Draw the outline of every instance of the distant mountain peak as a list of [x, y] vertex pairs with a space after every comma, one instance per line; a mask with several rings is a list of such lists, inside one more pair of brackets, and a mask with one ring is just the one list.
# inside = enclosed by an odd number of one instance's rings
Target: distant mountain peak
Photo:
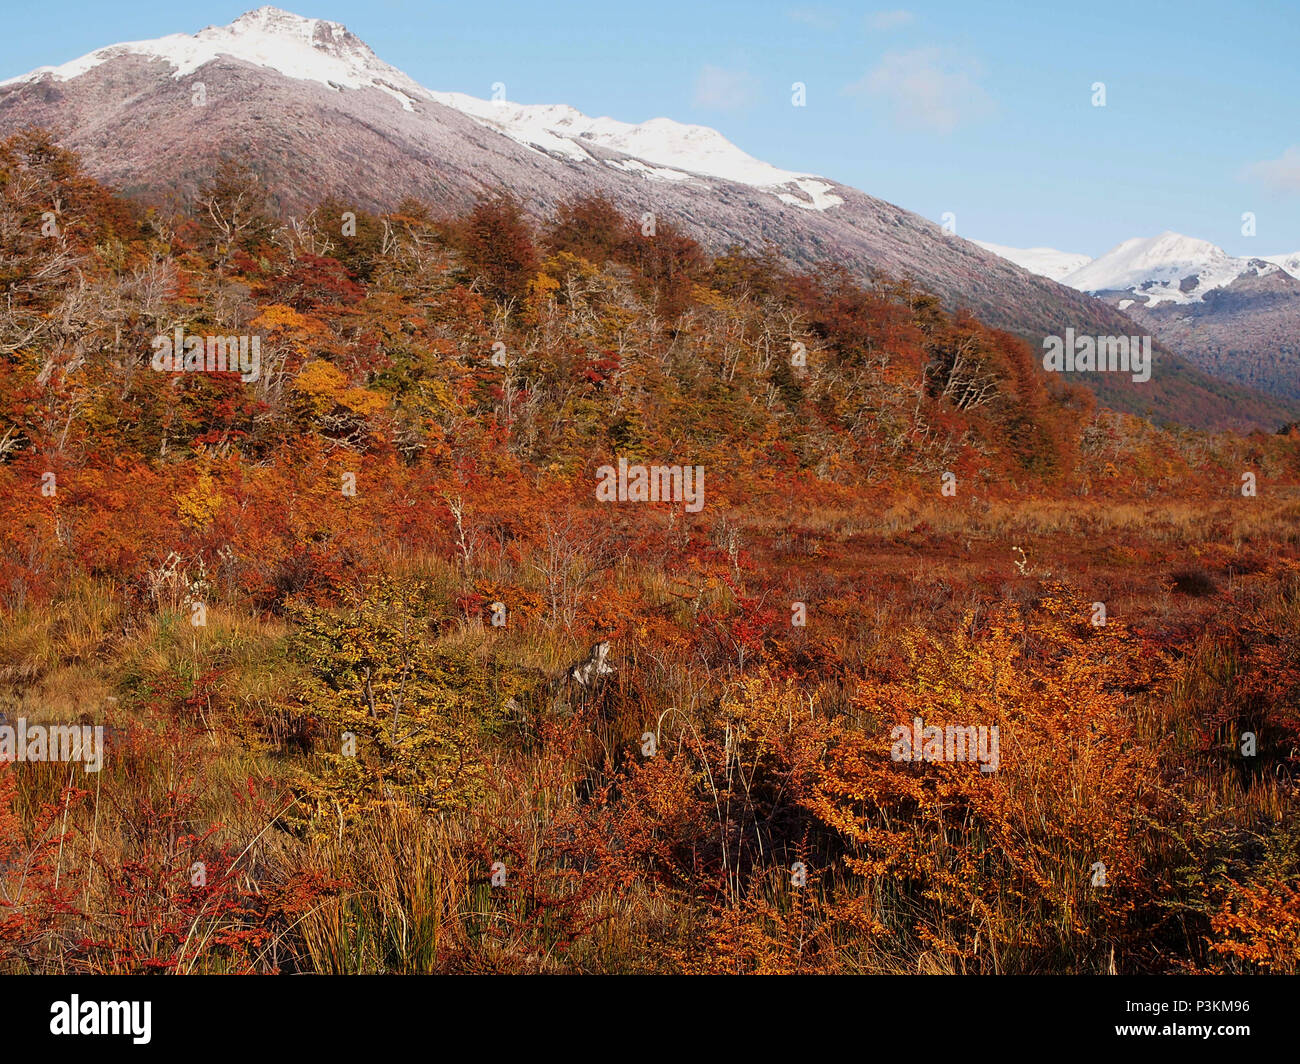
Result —
[[305, 33], [313, 37], [317, 26], [329, 27], [337, 31], [348, 32], [342, 24], [303, 16], [268, 4], [244, 13], [231, 22], [228, 27], [210, 27], [202, 32], [214, 29], [225, 29], [237, 32], [259, 31], [292, 35]]
[[1153, 237], [1129, 238], [1095, 259], [1043, 248], [1019, 249], [981, 242], [981, 246], [1031, 271], [1087, 293], [1132, 293], [1133, 301], [1119, 304], [1122, 310], [1135, 301], [1153, 307], [1163, 303], [1178, 304], [1200, 303], [1209, 293], [1225, 288], [1243, 277], [1265, 277], [1281, 272], [1300, 279], [1300, 254], [1234, 257], [1212, 242], [1167, 230]]
[[[221, 41], [242, 38], [271, 38], [280, 41], [305, 44], [316, 50], [346, 61], [358, 62], [367, 67], [380, 62], [369, 47], [341, 23], [320, 19], [309, 18], [271, 6], [263, 6], [239, 16], [227, 26], [210, 26], [196, 34], [197, 38]], [[394, 69], [385, 64], [380, 64], [388, 69]]]
[[46, 78], [61, 81], [74, 79], [115, 58], [133, 55], [160, 60], [172, 67], [172, 78], [185, 77], [218, 58], [229, 57], [275, 71], [287, 77], [318, 82], [337, 90], [375, 88], [394, 96], [406, 110], [413, 110], [413, 101], [430, 98], [428, 92], [402, 72], [380, 60], [366, 44], [339, 23], [303, 17], [274, 7], [262, 7], [242, 15], [227, 26], [210, 26], [193, 35], [177, 33], [156, 39], [110, 45], [61, 65], [40, 67], [25, 75], [0, 82], [0, 86]]
[[1128, 291], [1149, 307], [1163, 303], [1182, 304], [1201, 302], [1208, 293], [1227, 287], [1243, 276], [1265, 276], [1284, 270], [1283, 265], [1257, 257], [1234, 257], [1211, 242], [1166, 230], [1154, 237], [1128, 239], [1063, 280], [1073, 288], [1093, 293]]
[[1212, 374], [1290, 399], [1300, 399], [1297, 371], [1300, 349], [1295, 339], [1300, 332], [1300, 254], [1234, 257], [1212, 242], [1166, 230], [1154, 236], [1127, 239], [1097, 258], [1061, 276], [1062, 254], [1044, 249], [1025, 250], [986, 244], [982, 246], [1026, 268], [1101, 299]]

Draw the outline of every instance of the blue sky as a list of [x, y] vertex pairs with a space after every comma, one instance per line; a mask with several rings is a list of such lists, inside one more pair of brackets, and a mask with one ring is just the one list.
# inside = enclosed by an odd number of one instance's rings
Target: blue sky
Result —
[[[1021, 247], [1046, 246], [1098, 255], [1123, 239], [1170, 229], [1213, 241], [1236, 255], [1300, 251], [1300, 3], [1291, 2], [1059, 3], [1048, 13], [1023, 0], [919, 4], [722, 2], [558, 0], [404, 3], [399, 0], [280, 0], [286, 10], [343, 22], [380, 55], [428, 87], [489, 97], [493, 81], [505, 82], [509, 99], [525, 103], [568, 103], [585, 112], [637, 122], [659, 115], [715, 127], [751, 154], [781, 167], [824, 174], [934, 219], [953, 212], [959, 235]], [[107, 44], [226, 24], [258, 3], [46, 0], [5, 12], [0, 78], [65, 61]], [[791, 106], [791, 84], [807, 85], [807, 107]], [[1257, 236], [1243, 236], [1241, 215], [1255, 213]], [[1092, 106], [1094, 82], [1105, 84], [1106, 107]]]

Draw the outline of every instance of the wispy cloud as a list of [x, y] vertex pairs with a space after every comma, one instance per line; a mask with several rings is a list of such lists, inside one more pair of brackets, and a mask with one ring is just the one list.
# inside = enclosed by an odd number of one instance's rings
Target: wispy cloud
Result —
[[787, 11], [787, 16], [790, 20], [807, 25], [819, 30], [833, 30], [839, 25], [839, 15], [831, 9], [819, 6], [801, 6]]
[[860, 80], [846, 87], [847, 93], [865, 98], [888, 109], [897, 123], [905, 127], [925, 129], [948, 134], [962, 124], [982, 118], [993, 110], [993, 102], [979, 82], [983, 72], [979, 63], [948, 48], [925, 47], [887, 53], [878, 65]]
[[734, 110], [742, 108], [754, 102], [758, 95], [758, 83], [756, 78], [746, 71], [730, 70], [706, 64], [702, 69], [696, 82], [694, 100], [697, 106], [717, 110]]
[[1258, 182], [1273, 191], [1285, 193], [1300, 192], [1300, 147], [1292, 146], [1285, 150], [1279, 158], [1256, 162], [1247, 167], [1245, 173], [1247, 178]]
[[879, 11], [871, 13], [866, 16], [866, 23], [869, 29], [882, 32], [896, 29], [909, 24], [915, 19], [911, 11], [901, 10]]

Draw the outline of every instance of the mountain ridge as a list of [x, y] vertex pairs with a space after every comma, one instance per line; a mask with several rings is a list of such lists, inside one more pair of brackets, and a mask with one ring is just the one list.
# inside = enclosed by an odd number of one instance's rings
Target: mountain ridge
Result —
[[[63, 82], [82, 76], [100, 65], [126, 55], [160, 59], [172, 65], [172, 79], [179, 79], [224, 56], [264, 67], [294, 79], [312, 81], [337, 89], [377, 88], [394, 97], [405, 110], [412, 111], [417, 101], [433, 101], [452, 108], [536, 151], [556, 151], [578, 161], [600, 161], [585, 149], [588, 143], [663, 166], [646, 174], [662, 180], [687, 180], [693, 175], [715, 177], [768, 189], [818, 179], [818, 175], [783, 170], [748, 155], [714, 129], [659, 117], [635, 125], [607, 117], [590, 117], [565, 104], [519, 104], [503, 99], [483, 100], [463, 93], [432, 91], [384, 61], [341, 23], [309, 18], [266, 5], [239, 17], [227, 26], [209, 26], [193, 35], [176, 34], [154, 39], [110, 45], [60, 65], [39, 67], [29, 73], [0, 81], [0, 88], [46, 78]], [[782, 202], [823, 210], [842, 201], [822, 190], [823, 202], [808, 203], [791, 196]]]

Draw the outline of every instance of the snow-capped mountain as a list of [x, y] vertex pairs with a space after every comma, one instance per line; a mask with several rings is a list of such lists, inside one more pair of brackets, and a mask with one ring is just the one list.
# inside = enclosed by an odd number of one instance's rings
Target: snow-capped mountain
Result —
[[1089, 256], [1079, 253], [1064, 252], [1044, 247], [1025, 249], [1019, 249], [982, 241], [973, 241], [979, 246], [1037, 275], [1046, 277], [1059, 282], [1092, 261]]
[[[1234, 257], [1210, 242], [1167, 231], [1155, 237], [1128, 239], [1096, 259], [1046, 248], [1018, 249], [985, 242], [976, 243], [1030, 271], [1091, 294], [1124, 292], [1136, 303], [1151, 307], [1164, 303], [1184, 304], [1201, 302], [1208, 293], [1224, 288], [1241, 277], [1267, 276], [1279, 270], [1300, 279], [1300, 253], [1257, 257]], [[1121, 301], [1121, 310], [1132, 304]]]
[[1135, 238], [1123, 242], [1103, 255], [1065, 277], [1062, 282], [1081, 291], [1096, 293], [1126, 291], [1148, 308], [1164, 303], [1184, 304], [1201, 302], [1209, 292], [1224, 288], [1243, 276], [1265, 276], [1286, 269], [1279, 263], [1261, 258], [1236, 258], [1212, 243], [1171, 232], [1166, 232], [1151, 238]]
[[[1131, 239], [1056, 279], [1067, 286], [1095, 295], [1131, 317], [1152, 334], [1212, 374], [1289, 398], [1300, 398], [1300, 254], [1236, 258], [1210, 242], [1166, 231], [1156, 237]], [[984, 245], [1027, 268], [1046, 275], [1061, 263], [1020, 250]]]
[[[263, 7], [223, 26], [102, 48], [80, 58], [0, 82], [0, 137], [32, 125], [56, 130], [95, 177], [129, 195], [156, 202], [191, 194], [221, 155], [236, 155], [258, 172], [282, 210], [297, 213], [332, 197], [361, 208], [386, 211], [411, 196], [437, 211], [461, 213], [484, 195], [508, 188], [539, 218], [577, 196], [603, 194], [634, 216], [648, 211], [688, 232], [714, 253], [733, 246], [772, 247], [803, 269], [835, 262], [864, 278], [905, 279], [938, 294], [950, 308], [967, 307], [987, 323], [1027, 337], [1033, 345], [1067, 327], [1100, 335], [1128, 335], [1134, 323], [1113, 307], [1036, 275], [908, 211], [820, 175], [773, 166], [746, 153], [715, 130], [662, 118], [636, 124], [588, 116], [570, 107], [497, 101], [429, 89], [377, 57], [365, 43], [339, 24]], [[1242, 411], [1261, 410], [1259, 397], [1224, 389], [1167, 351], [1157, 351], [1157, 380], [1135, 392], [1125, 378], [1088, 381], [1113, 406], [1141, 412], [1164, 410], [1191, 423], [1246, 425], [1262, 423]]]
[[[175, 34], [153, 40], [123, 43], [103, 48], [59, 66], [40, 67], [25, 75], [0, 82], [0, 87], [49, 79], [58, 82], [76, 78], [120, 56], [138, 56], [167, 62], [176, 81], [223, 56], [273, 70], [290, 78], [314, 82], [335, 90], [373, 88], [393, 96], [406, 111], [414, 111], [417, 102], [434, 101], [454, 109], [528, 147], [578, 161], [624, 169], [654, 180], [687, 181], [700, 174], [768, 190], [785, 204], [820, 211], [844, 202], [827, 182], [812, 175], [782, 170], [749, 156], [713, 129], [659, 118], [637, 125], [606, 118], [591, 118], [565, 105], [522, 105], [502, 100], [484, 100], [461, 93], [430, 91], [379, 58], [364, 43], [339, 23], [305, 18], [269, 6], [241, 16], [228, 26], [209, 27], [193, 35]], [[589, 148], [606, 148], [631, 159], [599, 159]]]
[[269, 6], [246, 13], [227, 26], [206, 28], [193, 35], [175, 34], [152, 40], [114, 44], [58, 66], [41, 66], [23, 76], [0, 81], [0, 86], [44, 80], [69, 81], [123, 55], [162, 60], [172, 66], [171, 78], [181, 79], [223, 55], [271, 69], [291, 78], [314, 81], [337, 89], [374, 87], [395, 97], [407, 110], [412, 110], [414, 99], [427, 98], [428, 92], [400, 71], [381, 61], [364, 43], [339, 23], [303, 18]]

